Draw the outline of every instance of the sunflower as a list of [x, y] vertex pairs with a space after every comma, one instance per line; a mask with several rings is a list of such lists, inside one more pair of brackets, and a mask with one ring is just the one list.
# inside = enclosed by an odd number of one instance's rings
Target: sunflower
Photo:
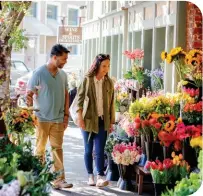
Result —
[[188, 64], [195, 66], [202, 64], [201, 63], [200, 59], [198, 58], [194, 58], [196, 57], [192, 58], [188, 61]]
[[165, 60], [167, 56], [167, 52], [163, 51], [161, 54], [161, 59], [164, 61]]
[[188, 54], [192, 56], [192, 57], [196, 57], [197, 55], [201, 55], [202, 57], [202, 51], [194, 49], [192, 50], [190, 50]]
[[168, 64], [172, 63], [172, 55], [171, 54], [167, 54], [166, 60]]
[[164, 129], [169, 132], [170, 132], [174, 129], [175, 125], [174, 121], [170, 121], [172, 120], [169, 121], [165, 124]]
[[171, 49], [170, 54], [171, 56], [175, 56], [184, 50], [180, 47], [176, 47], [176, 48]]

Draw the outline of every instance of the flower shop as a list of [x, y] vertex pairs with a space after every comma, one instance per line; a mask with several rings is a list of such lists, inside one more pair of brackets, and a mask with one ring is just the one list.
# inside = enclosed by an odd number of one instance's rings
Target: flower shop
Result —
[[[144, 57], [144, 51], [140, 49], [136, 49], [132, 51], [125, 51], [124, 53], [132, 62], [132, 68], [124, 74], [123, 78], [115, 82], [115, 97], [116, 119], [115, 130], [110, 134], [106, 144], [105, 150], [108, 155], [108, 163], [107, 178], [113, 181], [117, 181], [117, 185], [120, 189], [134, 191], [141, 195], [144, 191], [151, 195], [174, 196], [172, 195], [183, 196], [190, 195], [198, 190], [202, 181], [202, 149], [203, 145], [202, 136], [202, 51], [196, 50], [191, 50], [187, 53], [180, 47], [172, 48], [169, 53], [163, 51], [160, 55], [162, 62], [158, 69], [150, 71], [145, 69], [140, 65]], [[167, 93], [163, 91], [164, 71], [164, 62], [169, 66], [174, 66], [177, 72], [179, 80], [176, 93]], [[152, 87], [148, 86], [150, 80]]]

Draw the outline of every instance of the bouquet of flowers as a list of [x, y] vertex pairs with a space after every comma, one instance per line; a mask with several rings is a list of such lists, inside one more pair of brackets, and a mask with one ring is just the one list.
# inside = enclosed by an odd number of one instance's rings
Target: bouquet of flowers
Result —
[[121, 144], [116, 144], [113, 148], [112, 157], [115, 163], [117, 164], [128, 165], [132, 165], [137, 162], [139, 162], [141, 155], [141, 149], [135, 145], [137, 144], [135, 143], [130, 144], [132, 143], [127, 144], [123, 143], [119, 143]]
[[128, 100], [129, 94], [127, 92], [123, 91], [124, 92], [119, 92], [116, 94], [115, 101], [115, 108], [116, 112], [122, 112], [122, 113], [126, 111], [127, 111], [129, 103], [129, 98]]
[[163, 82], [164, 72], [162, 67], [160, 68], [159, 68], [149, 71], [150, 70], [145, 70], [145, 72], [150, 78], [151, 76], [152, 82], [152, 86], [154, 87], [155, 91], [157, 91], [161, 89], [163, 89]]
[[172, 156], [173, 159], [168, 158], [163, 160], [163, 162], [159, 161], [160, 160], [152, 161], [153, 162], [148, 161], [145, 166], [146, 169], [150, 170], [151, 174], [152, 174], [153, 182], [159, 184], [171, 184], [175, 183], [175, 181], [179, 180], [188, 175], [190, 168], [190, 167], [188, 164], [183, 158], [182, 154], [176, 155], [173, 151]]
[[[37, 119], [35, 115], [33, 114], [32, 110], [19, 108], [11, 108], [5, 113], [3, 113], [3, 118], [5, 122], [7, 128], [8, 134], [10, 134], [13, 138], [14, 140], [18, 138], [18, 141], [19, 140], [23, 140], [25, 135], [33, 135], [34, 133], [35, 126], [37, 125]], [[22, 137], [21, 139], [19, 138]], [[16, 136], [17, 138], [15, 138]]]
[[141, 60], [143, 59], [144, 55], [144, 51], [140, 49], [136, 49], [132, 51], [125, 51], [123, 54], [133, 61], [132, 67], [131, 70], [129, 70], [125, 75], [124, 73], [124, 78], [127, 79], [133, 79], [137, 80], [140, 84], [143, 84], [145, 72], [144, 73], [144, 69], [141, 65]]
[[191, 195], [197, 191], [200, 187], [202, 183], [202, 172], [201, 174], [202, 166], [202, 157], [203, 153], [202, 149], [199, 153], [198, 160], [198, 168], [200, 169], [200, 173], [190, 173], [189, 178], [187, 177], [182, 178], [181, 180], [177, 182], [175, 187], [174, 190], [167, 190], [166, 192], [162, 193], [162, 196], [175, 196], [173, 195], [180, 196]]
[[186, 103], [183, 109], [182, 115], [183, 121], [187, 124], [201, 124], [202, 122], [202, 101], [198, 101], [200, 102], [192, 104], [190, 103]]

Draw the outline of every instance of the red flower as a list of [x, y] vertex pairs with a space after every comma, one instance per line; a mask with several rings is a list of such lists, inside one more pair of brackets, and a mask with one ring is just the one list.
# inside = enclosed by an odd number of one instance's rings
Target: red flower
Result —
[[140, 117], [136, 117], [134, 121], [134, 122], [139, 123], [141, 123]]
[[149, 121], [150, 126], [151, 125], [153, 125], [158, 122], [157, 121], [155, 118], [151, 118]]
[[181, 146], [181, 141], [180, 140], [176, 140], [174, 144], [174, 147], [176, 151], [177, 151], [181, 150], [182, 144]]
[[155, 129], [159, 130], [161, 128], [162, 124], [160, 123], [155, 123], [154, 128], [155, 126]]
[[198, 125], [195, 127], [194, 125], [191, 129], [191, 136], [193, 137], [197, 137], [201, 136], [202, 130], [202, 125]]
[[139, 129], [141, 125], [140, 123], [135, 122], [134, 125], [135, 129]]
[[149, 126], [149, 124], [148, 120], [143, 120], [142, 123], [142, 128], [147, 127], [145, 126]]

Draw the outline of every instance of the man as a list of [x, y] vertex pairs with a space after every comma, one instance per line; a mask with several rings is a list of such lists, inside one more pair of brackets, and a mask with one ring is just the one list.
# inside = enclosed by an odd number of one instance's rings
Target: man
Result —
[[77, 93], [77, 89], [75, 80], [72, 80], [70, 83], [69, 98], [69, 107], [70, 107]]
[[66, 73], [62, 69], [67, 61], [69, 51], [63, 46], [59, 44], [57, 44], [52, 47], [51, 51], [50, 58], [46, 65], [41, 66], [34, 71], [32, 77], [28, 83], [28, 87], [26, 96], [27, 100], [27, 105], [32, 106], [34, 100], [34, 108], [37, 104], [39, 110], [35, 113], [38, 119], [38, 123], [36, 135], [36, 150], [35, 154], [43, 161], [45, 160], [45, 150], [48, 138], [49, 138], [50, 144], [52, 148], [52, 152], [54, 163], [54, 170], [60, 174], [53, 184], [55, 188], [70, 188], [74, 185], [66, 183], [65, 178], [63, 160], [63, 152], [62, 147], [64, 132], [68, 125], [69, 111], [69, 107], [68, 84], [67, 77]]

